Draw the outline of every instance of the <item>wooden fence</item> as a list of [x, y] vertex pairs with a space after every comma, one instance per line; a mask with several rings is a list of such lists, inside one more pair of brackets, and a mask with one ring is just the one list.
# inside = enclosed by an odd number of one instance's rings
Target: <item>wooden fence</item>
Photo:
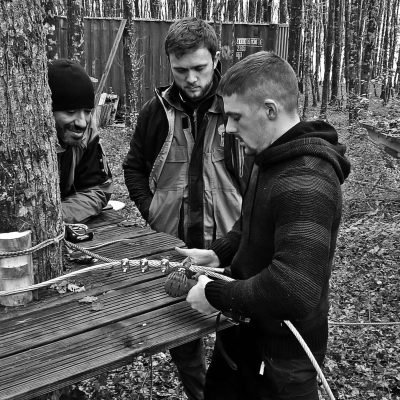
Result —
[[[216, 31], [220, 32], [222, 72], [225, 72], [228, 67], [242, 58], [252, 53], [262, 50], [272, 50], [284, 58], [287, 58], [288, 44], [288, 24], [276, 24], [222, 23], [215, 27]], [[172, 21], [147, 20], [137, 19], [134, 21], [137, 40], [138, 56], [142, 56], [141, 85], [142, 90], [137, 103], [140, 107], [146, 101], [153, 96], [155, 87], [168, 84], [171, 80], [169, 65], [164, 49], [164, 41], [169, 27]], [[85, 58], [85, 67], [90, 76], [100, 80], [120, 24], [120, 19], [85, 18], [84, 22]], [[111, 90], [120, 97], [123, 103], [125, 98], [125, 87], [122, 40], [115, 56], [114, 62], [105, 85], [105, 91], [110, 92]], [[58, 57], [65, 58], [67, 54], [67, 43], [66, 36], [67, 22], [65, 18], [59, 17], [56, 24], [56, 38], [59, 50]]]

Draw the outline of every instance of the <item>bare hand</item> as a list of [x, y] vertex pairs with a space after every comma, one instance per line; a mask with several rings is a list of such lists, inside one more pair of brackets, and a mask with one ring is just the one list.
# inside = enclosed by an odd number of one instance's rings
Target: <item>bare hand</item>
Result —
[[199, 249], [184, 249], [176, 247], [175, 246], [175, 250], [180, 254], [187, 257], [190, 260], [191, 264], [215, 268], [219, 267], [220, 263], [219, 258], [213, 250]]
[[186, 299], [193, 309], [197, 310], [201, 313], [206, 315], [214, 313], [218, 311], [213, 307], [211, 305], [207, 300], [205, 296], [205, 287], [208, 282], [213, 281], [205, 275], [200, 275], [198, 279], [198, 283], [192, 287], [188, 294]]

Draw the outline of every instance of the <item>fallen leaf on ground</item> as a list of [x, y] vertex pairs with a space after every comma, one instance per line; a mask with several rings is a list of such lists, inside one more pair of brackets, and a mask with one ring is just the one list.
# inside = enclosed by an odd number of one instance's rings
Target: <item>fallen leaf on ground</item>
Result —
[[96, 301], [97, 301], [98, 298], [94, 296], [86, 296], [79, 300], [80, 303], [92, 303]]

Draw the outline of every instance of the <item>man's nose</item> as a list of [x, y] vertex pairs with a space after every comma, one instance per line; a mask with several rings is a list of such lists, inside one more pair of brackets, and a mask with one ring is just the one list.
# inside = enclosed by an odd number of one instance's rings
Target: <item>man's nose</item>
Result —
[[87, 125], [86, 113], [83, 111], [79, 111], [81, 112], [77, 112], [76, 117], [74, 123], [75, 121], [75, 126], [80, 128], [85, 129]]
[[227, 123], [225, 129], [226, 133], [231, 134], [235, 133], [236, 131], [236, 129], [233, 122], [231, 117], [228, 117]]
[[191, 84], [195, 83], [197, 80], [197, 73], [196, 75], [195, 71], [189, 71], [186, 78], [186, 81]]

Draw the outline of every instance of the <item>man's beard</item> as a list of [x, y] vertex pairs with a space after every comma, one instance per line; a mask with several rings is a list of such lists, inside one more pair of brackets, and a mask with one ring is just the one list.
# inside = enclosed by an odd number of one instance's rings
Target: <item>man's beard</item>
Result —
[[[204, 99], [209, 93], [213, 85], [213, 75], [206, 86], [207, 87], [204, 87], [198, 95], [193, 96], [190, 92], [187, 91], [186, 86], [182, 88], [179, 88], [181, 94], [184, 100], [192, 102], [196, 102], [196, 103]], [[192, 85], [195, 86], [197, 85]]]
[[[72, 124], [68, 124], [61, 126], [63, 127], [57, 126], [56, 127], [56, 128], [58, 139], [60, 143], [63, 147], [68, 146], [79, 146], [81, 143], [83, 139], [84, 135], [82, 135], [85, 132], [86, 128], [84, 129], [77, 128], [76, 129], [75, 124], [71, 123]], [[67, 132], [71, 132], [76, 133], [83, 136], [81, 138], [75, 139], [71, 138], [71, 134], [67, 134]]]

